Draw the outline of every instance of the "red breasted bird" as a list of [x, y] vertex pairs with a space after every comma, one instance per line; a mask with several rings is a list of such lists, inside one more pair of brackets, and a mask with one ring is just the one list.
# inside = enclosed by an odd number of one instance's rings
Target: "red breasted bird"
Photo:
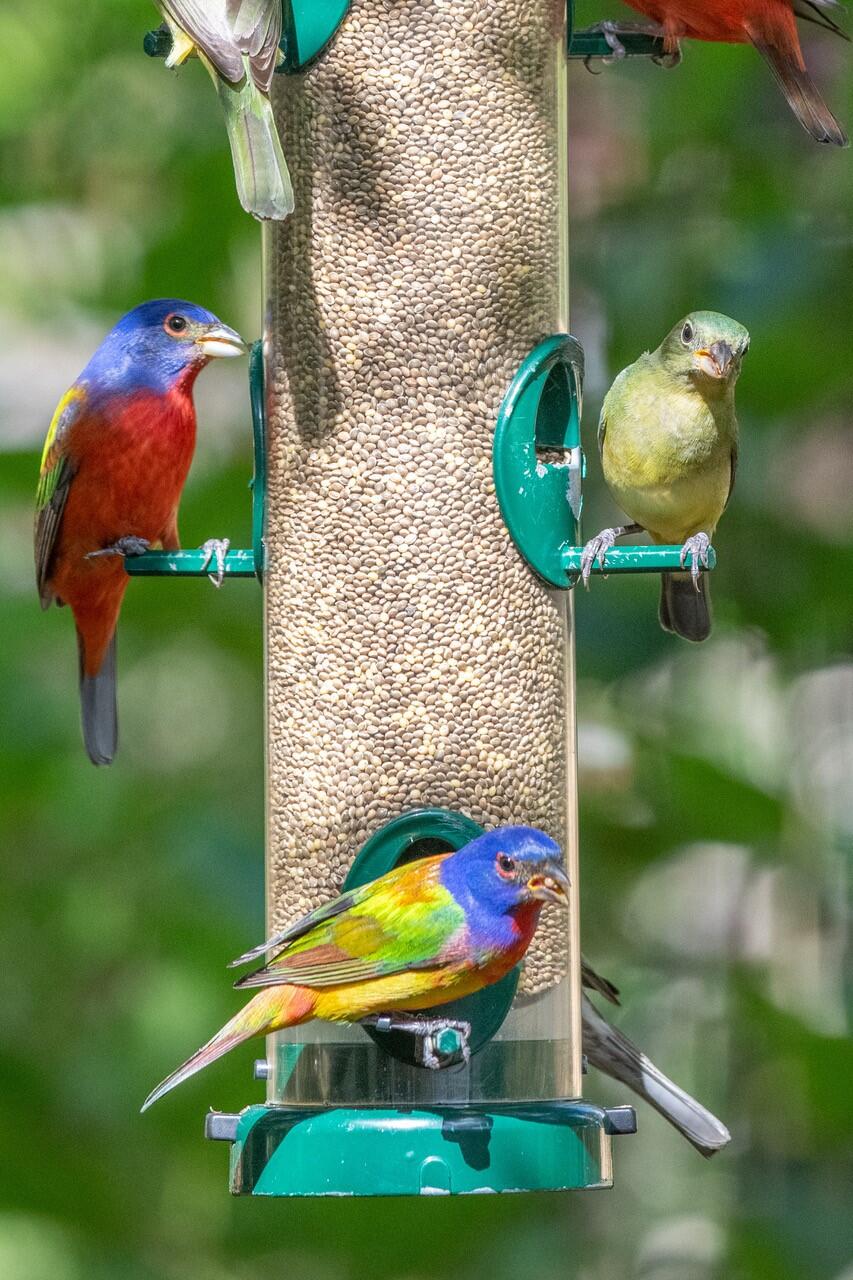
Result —
[[[730, 1142], [729, 1130], [714, 1115], [671, 1080], [635, 1045], [620, 1031], [606, 1020], [584, 993], [582, 1002], [583, 1051], [590, 1065], [626, 1086], [651, 1105], [704, 1156], [709, 1157]], [[603, 996], [613, 1004], [619, 1004], [619, 991], [606, 979], [599, 977], [584, 960], [582, 968], [583, 985]]]
[[[57, 407], [44, 445], [37, 495], [35, 550], [37, 583], [43, 609], [54, 603], [71, 607], [77, 629], [83, 738], [91, 761], [98, 765], [111, 763], [117, 747], [115, 629], [128, 578], [122, 558], [156, 545], [168, 550], [180, 548], [177, 523], [178, 506], [195, 447], [196, 421], [192, 392], [196, 376], [211, 358], [243, 355], [247, 349], [238, 334], [200, 306], [174, 298], [143, 303], [119, 320]], [[227, 544], [211, 540], [203, 548], [216, 559], [221, 574]]]
[[[397, 1017], [435, 1008], [497, 982], [521, 960], [533, 938], [544, 902], [567, 903], [569, 883], [557, 844], [539, 830], [525, 827], [504, 827], [476, 838], [460, 850], [407, 863], [372, 882], [342, 895], [233, 962], [237, 966], [277, 949], [274, 959], [236, 982], [237, 988], [261, 988], [249, 1002], [208, 1042], [150, 1093], [143, 1110], [177, 1085], [246, 1040], [315, 1019], [353, 1023], [389, 1014], [394, 1025], [415, 1029], [418, 1020]], [[425, 1055], [425, 1065], [438, 1065]]]
[[[818, 142], [840, 146], [849, 144], [845, 131], [826, 105], [805, 67], [797, 26], [798, 18], [819, 26], [845, 39], [850, 39], [832, 15], [845, 12], [838, 0], [626, 0], [629, 5], [652, 19], [657, 25], [654, 33], [663, 35], [666, 53], [677, 54], [681, 37], [713, 42], [751, 43], [766, 60], [793, 112], [805, 130]], [[618, 37], [618, 24], [607, 25]]]
[[282, 24], [282, 0], [206, 0], [155, 0], [172, 35], [172, 48], [165, 62], [169, 67], [178, 65], [195, 52], [216, 86], [228, 133], [238, 195], [242, 207], [259, 219], [283, 220], [293, 211], [294, 201], [290, 177], [279, 139], [269, 95], [274, 70], [281, 55], [279, 47]]

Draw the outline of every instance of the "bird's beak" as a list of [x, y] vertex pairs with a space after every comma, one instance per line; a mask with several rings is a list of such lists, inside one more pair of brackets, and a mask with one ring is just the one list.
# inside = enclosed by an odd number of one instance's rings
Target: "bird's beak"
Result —
[[699, 370], [708, 377], [720, 380], [726, 377], [730, 368], [734, 355], [732, 348], [724, 341], [717, 341], [710, 346], [710, 348], [697, 350], [694, 354], [694, 359]]
[[209, 329], [197, 339], [197, 345], [207, 358], [228, 358], [247, 354], [248, 347], [237, 332], [224, 325], [218, 325]]
[[528, 879], [527, 887], [532, 897], [545, 901], [552, 901], [563, 905], [567, 904], [570, 885], [569, 877], [563, 868], [557, 864], [549, 862], [542, 870], [537, 872]]

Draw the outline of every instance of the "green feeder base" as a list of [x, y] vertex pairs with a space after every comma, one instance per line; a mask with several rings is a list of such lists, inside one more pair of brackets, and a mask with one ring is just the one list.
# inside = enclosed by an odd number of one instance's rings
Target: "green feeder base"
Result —
[[636, 1132], [636, 1118], [632, 1106], [604, 1109], [584, 1102], [557, 1101], [483, 1107], [442, 1106], [426, 1109], [323, 1109], [254, 1105], [235, 1115], [211, 1112], [206, 1121], [206, 1137], [231, 1141], [230, 1190], [235, 1195], [278, 1196], [417, 1196], [605, 1188], [612, 1185], [610, 1135]]

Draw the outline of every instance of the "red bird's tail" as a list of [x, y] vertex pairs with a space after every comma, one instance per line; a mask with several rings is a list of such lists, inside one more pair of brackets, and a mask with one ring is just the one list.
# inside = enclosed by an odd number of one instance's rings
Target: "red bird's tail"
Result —
[[312, 1018], [317, 996], [311, 989], [285, 985], [262, 990], [203, 1046], [164, 1080], [149, 1094], [141, 1108], [143, 1112], [165, 1094], [246, 1040], [304, 1022]]
[[116, 638], [113, 632], [97, 671], [90, 675], [84, 638], [78, 629], [79, 681], [82, 732], [87, 753], [94, 765], [109, 765], [115, 756], [118, 740], [116, 683]]
[[844, 130], [827, 106], [805, 67], [798, 47], [789, 50], [768, 42], [757, 34], [749, 33], [752, 42], [771, 68], [793, 112], [806, 131], [818, 142], [843, 147], [848, 146], [848, 139]]

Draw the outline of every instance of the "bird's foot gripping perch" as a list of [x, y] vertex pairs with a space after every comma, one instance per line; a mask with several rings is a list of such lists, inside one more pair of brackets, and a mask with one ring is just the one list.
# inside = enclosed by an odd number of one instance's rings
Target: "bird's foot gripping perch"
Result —
[[415, 1037], [418, 1044], [417, 1059], [420, 1065], [430, 1069], [439, 1069], [460, 1059], [467, 1064], [470, 1059], [470, 1046], [471, 1024], [465, 1021], [443, 1018], [430, 1018], [393, 1014], [379, 1014], [362, 1019], [362, 1025], [371, 1027], [381, 1032], [405, 1032]]
[[[597, 59], [603, 65], [609, 65], [622, 60], [627, 56], [627, 50], [620, 37], [624, 35], [642, 35], [657, 39], [665, 39], [664, 29], [656, 24], [624, 22], [605, 20], [585, 30], [600, 33], [612, 52], [609, 57]], [[652, 60], [658, 65], [668, 68], [676, 67], [681, 61], [681, 47], [676, 43], [673, 50], [662, 55], [654, 56]], [[591, 73], [596, 74], [591, 66], [592, 56], [584, 58], [584, 64]]]
[[683, 568], [690, 557], [690, 571], [695, 590], [699, 591], [699, 579], [701, 567], [709, 568], [709, 552], [711, 545], [708, 535], [701, 531], [685, 540], [680, 553], [680, 562]]
[[150, 549], [150, 543], [147, 539], [131, 535], [120, 538], [114, 543], [104, 548], [87, 553], [86, 558], [95, 558], [107, 556], [115, 556], [130, 557], [142, 555]]
[[230, 539], [207, 539], [200, 549], [206, 555], [201, 568], [206, 569], [211, 560], [215, 560], [216, 570], [207, 575], [215, 587], [221, 587], [225, 572], [226, 556], [230, 546]]
[[642, 526], [635, 524], [606, 528], [602, 530], [585, 544], [582, 554], [581, 563], [581, 579], [585, 588], [589, 588], [589, 579], [596, 561], [600, 570], [604, 571], [607, 551], [614, 546], [616, 540], [623, 536], [643, 532]]

